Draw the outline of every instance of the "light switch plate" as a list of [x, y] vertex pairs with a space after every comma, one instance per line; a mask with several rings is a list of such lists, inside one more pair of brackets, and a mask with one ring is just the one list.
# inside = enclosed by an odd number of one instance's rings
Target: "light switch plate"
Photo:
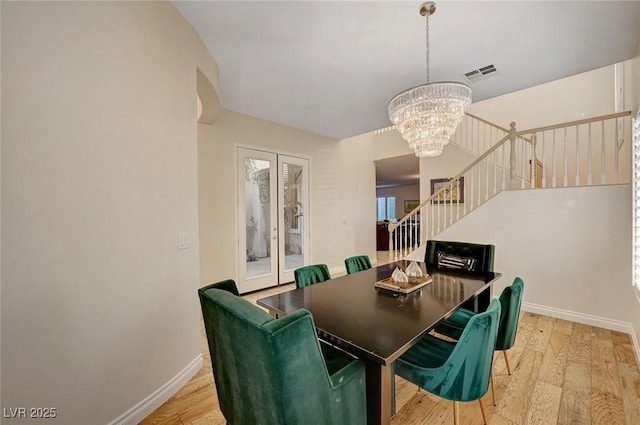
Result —
[[183, 249], [187, 249], [190, 248], [191, 244], [190, 235], [188, 232], [181, 232], [183, 233], [178, 233], [178, 248], [179, 250]]

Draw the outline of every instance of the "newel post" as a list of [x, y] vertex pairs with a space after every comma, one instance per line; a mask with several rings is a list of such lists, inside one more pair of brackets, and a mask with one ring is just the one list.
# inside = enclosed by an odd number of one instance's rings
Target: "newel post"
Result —
[[510, 150], [510, 166], [509, 175], [510, 179], [509, 186], [512, 190], [517, 188], [517, 179], [516, 166], [517, 162], [516, 155], [516, 123], [511, 121], [509, 130]]

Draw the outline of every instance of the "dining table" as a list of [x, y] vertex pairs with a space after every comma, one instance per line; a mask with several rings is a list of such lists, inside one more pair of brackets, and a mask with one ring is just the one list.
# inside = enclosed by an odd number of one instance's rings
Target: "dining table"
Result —
[[392, 364], [397, 359], [440, 322], [450, 316], [461, 305], [479, 312], [486, 309], [492, 297], [492, 284], [501, 277], [501, 273], [489, 272], [476, 274], [458, 271], [444, 272], [427, 271], [424, 263], [417, 262], [424, 276], [428, 276], [431, 282], [415, 291], [406, 294], [396, 291], [376, 288], [375, 283], [388, 280], [396, 269], [403, 271], [409, 266], [410, 261], [400, 260], [362, 271], [334, 278], [327, 281], [259, 299], [257, 303], [268, 310], [271, 315], [280, 317], [301, 309], [306, 309], [312, 314], [318, 336], [322, 340], [362, 360], [366, 368], [367, 424], [372, 425], [389, 425], [395, 412]]

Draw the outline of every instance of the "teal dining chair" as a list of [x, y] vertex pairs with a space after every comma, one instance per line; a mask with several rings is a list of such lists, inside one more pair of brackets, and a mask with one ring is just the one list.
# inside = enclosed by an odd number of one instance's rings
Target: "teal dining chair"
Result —
[[294, 276], [296, 288], [300, 288], [321, 282], [331, 279], [330, 273], [326, 264], [318, 264], [314, 265], [310, 265], [298, 268], [299, 269], [294, 270]]
[[311, 423], [322, 425], [345, 424], [366, 425], [366, 370], [363, 362], [319, 342], [311, 312], [301, 309], [276, 320], [257, 306], [238, 296], [234, 280], [227, 280], [198, 289], [210, 354], [214, 379], [221, 412], [229, 425], [305, 425]]
[[355, 256], [347, 258], [344, 261], [347, 274], [350, 274], [372, 268], [372, 265], [368, 256], [366, 255], [358, 255], [360, 256]]
[[458, 402], [466, 402], [478, 400], [485, 425], [487, 421], [481, 398], [485, 395], [488, 389], [501, 309], [499, 300], [493, 300], [486, 311], [472, 316], [457, 342], [445, 341], [429, 335], [420, 338], [417, 343], [393, 363], [394, 373], [431, 393], [454, 402], [454, 424], [459, 425]]
[[[520, 277], [516, 277], [511, 285], [505, 288], [502, 292], [499, 298], [501, 306], [501, 313], [495, 350], [503, 353], [508, 374], [511, 375], [511, 369], [509, 363], [507, 352], [515, 343], [524, 287], [524, 282]], [[464, 308], [459, 308], [451, 316], [436, 327], [435, 331], [450, 338], [459, 339], [468, 323], [477, 313]], [[495, 405], [495, 397], [492, 380], [492, 396]]]

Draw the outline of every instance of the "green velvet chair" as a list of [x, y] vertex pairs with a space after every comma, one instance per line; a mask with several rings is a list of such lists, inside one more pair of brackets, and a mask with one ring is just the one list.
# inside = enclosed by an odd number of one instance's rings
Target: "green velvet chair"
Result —
[[347, 273], [350, 274], [361, 271], [369, 269], [372, 267], [369, 257], [366, 255], [361, 255], [359, 256], [355, 256], [347, 258], [344, 261]]
[[[524, 282], [520, 277], [516, 277], [511, 286], [506, 287], [502, 292], [499, 298], [501, 305], [501, 313], [496, 344], [495, 350], [503, 353], [507, 369], [509, 375], [511, 375], [511, 371], [506, 350], [512, 348], [515, 342], [521, 306], [524, 287]], [[456, 310], [452, 316], [438, 325], [435, 329], [436, 332], [454, 339], [459, 339], [464, 329], [467, 325], [469, 321], [476, 313], [470, 310], [463, 308]], [[495, 403], [495, 398], [492, 384], [492, 395]]]
[[312, 316], [307, 310], [300, 310], [279, 319], [274, 319], [261, 309], [236, 295], [237, 289], [232, 281], [225, 281], [199, 289], [199, 295], [211, 358], [215, 383], [221, 411], [230, 425], [249, 425], [366, 424], [366, 405], [365, 368], [362, 362], [320, 343], [317, 338]]
[[315, 264], [317, 265], [312, 265], [301, 267], [295, 270], [294, 271], [294, 277], [297, 289], [300, 288], [331, 279], [330, 273], [326, 264]]
[[493, 300], [486, 311], [472, 316], [457, 342], [448, 342], [429, 335], [423, 337], [394, 363], [393, 367], [396, 374], [429, 392], [454, 402], [454, 424], [459, 425], [458, 403], [478, 400], [485, 425], [487, 421], [481, 399], [486, 393], [488, 389], [501, 309], [499, 300]]

